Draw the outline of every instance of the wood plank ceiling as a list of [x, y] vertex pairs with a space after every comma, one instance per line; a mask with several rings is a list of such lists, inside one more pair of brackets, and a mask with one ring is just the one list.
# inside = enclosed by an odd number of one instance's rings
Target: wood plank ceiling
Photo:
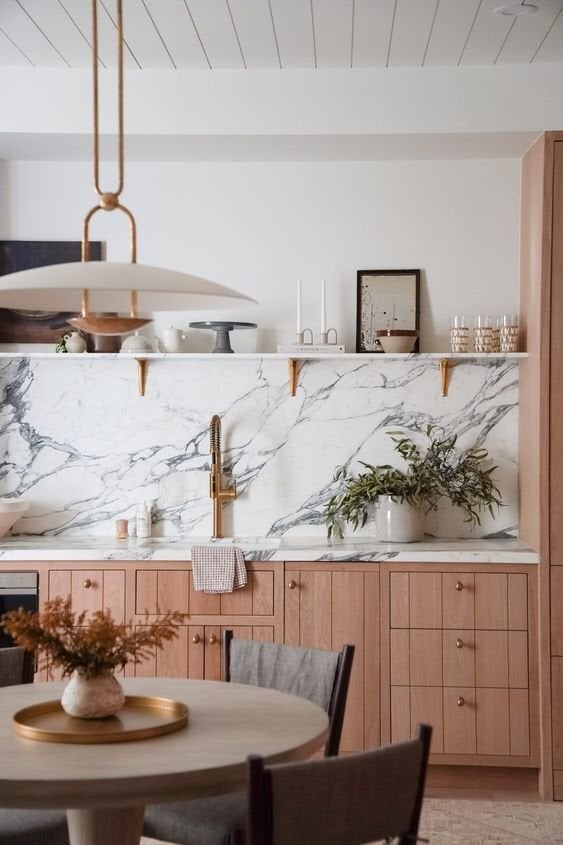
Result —
[[[306, 69], [521, 64], [563, 61], [563, 0], [527, 0], [537, 7], [537, 13], [513, 18], [493, 13], [511, 0], [124, 0], [126, 67], [144, 69]], [[0, 0], [0, 66], [87, 67], [90, 63], [91, 37], [90, 0]], [[115, 38], [116, 0], [100, 0], [100, 62], [110, 68], [115, 64]]]

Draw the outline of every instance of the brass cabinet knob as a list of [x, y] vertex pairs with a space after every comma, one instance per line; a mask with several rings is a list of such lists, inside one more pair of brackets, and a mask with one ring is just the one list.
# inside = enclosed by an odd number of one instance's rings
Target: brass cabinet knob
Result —
[[192, 638], [192, 642], [195, 644], [199, 644], [201, 639], [199, 634], [195, 634]]
[[463, 590], [463, 586], [462, 582], [458, 581], [457, 581], [455, 585], [456, 592], [457, 591], [461, 591]]
[[460, 707], [464, 706], [465, 702], [464, 698], [461, 696], [460, 695], [457, 699], [456, 703], [458, 707]]
[[92, 582], [91, 579], [87, 578], [83, 581], [83, 587], [87, 589], [91, 587], [92, 586]]
[[295, 580], [291, 579], [290, 581], [289, 579], [288, 585], [287, 585], [290, 590], [294, 590], [296, 588], [297, 584]]
[[463, 640], [461, 638], [457, 638], [456, 641], [456, 648], [460, 649], [463, 648], [464, 644]]
[[210, 635], [208, 639], [208, 643], [211, 645], [213, 645], [217, 642], [217, 638], [214, 634]]

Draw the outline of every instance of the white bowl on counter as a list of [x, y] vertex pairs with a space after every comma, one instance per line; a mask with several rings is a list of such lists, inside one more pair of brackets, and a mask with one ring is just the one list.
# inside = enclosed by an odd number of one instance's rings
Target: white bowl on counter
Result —
[[379, 341], [385, 353], [393, 354], [402, 353], [410, 353], [415, 345], [419, 333], [415, 330], [379, 330], [376, 334]]
[[29, 501], [19, 498], [0, 498], [0, 537], [4, 536], [17, 521], [30, 507]]

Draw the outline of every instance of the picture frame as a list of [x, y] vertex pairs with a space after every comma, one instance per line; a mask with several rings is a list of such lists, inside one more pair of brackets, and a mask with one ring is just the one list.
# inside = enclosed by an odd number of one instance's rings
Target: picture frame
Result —
[[[377, 330], [393, 329], [420, 330], [420, 269], [388, 269], [384, 270], [357, 270], [356, 353], [384, 352], [376, 336]], [[420, 339], [418, 336], [413, 351], [418, 352], [420, 347]]]
[[[81, 241], [52, 241], [0, 240], [0, 276], [37, 267], [70, 262], [81, 262]], [[67, 320], [78, 315], [74, 312], [61, 312], [29, 311], [0, 308], [0, 343], [55, 343], [68, 327]], [[92, 241], [90, 245], [90, 260], [102, 260], [102, 241]]]

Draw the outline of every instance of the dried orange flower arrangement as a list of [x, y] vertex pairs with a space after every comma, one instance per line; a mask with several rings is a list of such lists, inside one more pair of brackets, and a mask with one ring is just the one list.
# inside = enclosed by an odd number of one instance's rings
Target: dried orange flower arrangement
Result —
[[153, 622], [136, 628], [131, 624], [122, 624], [115, 622], [109, 611], [96, 611], [86, 620], [86, 611], [77, 615], [72, 611], [70, 599], [56, 599], [46, 602], [42, 611], [35, 613], [21, 609], [6, 613], [0, 619], [0, 624], [13, 638], [17, 644], [28, 650], [39, 651], [49, 665], [61, 667], [63, 676], [68, 676], [78, 669], [85, 679], [92, 679], [124, 667], [130, 660], [135, 664], [152, 655], [153, 649], [160, 648], [178, 635], [178, 626], [185, 616], [178, 612], [168, 612]]

